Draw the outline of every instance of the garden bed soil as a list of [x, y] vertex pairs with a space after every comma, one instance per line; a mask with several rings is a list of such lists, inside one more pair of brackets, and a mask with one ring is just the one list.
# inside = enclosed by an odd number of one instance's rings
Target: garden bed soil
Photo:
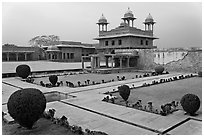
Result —
[[34, 126], [32, 130], [29, 130], [23, 127], [22, 127], [17, 123], [9, 124], [2, 122], [2, 135], [79, 135], [75, 133], [74, 133], [62, 126], [55, 124], [52, 123], [52, 121], [44, 118], [40, 118]]

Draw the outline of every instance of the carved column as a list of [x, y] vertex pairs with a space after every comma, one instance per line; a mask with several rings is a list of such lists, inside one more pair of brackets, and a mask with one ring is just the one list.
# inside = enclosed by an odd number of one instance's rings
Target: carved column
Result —
[[120, 59], [120, 68], [122, 68], [122, 57], [118, 58]]

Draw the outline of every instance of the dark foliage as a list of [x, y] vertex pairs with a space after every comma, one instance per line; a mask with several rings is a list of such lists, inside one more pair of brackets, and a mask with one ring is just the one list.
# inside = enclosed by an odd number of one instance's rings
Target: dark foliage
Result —
[[118, 90], [121, 97], [126, 101], [128, 100], [130, 94], [130, 90], [129, 86], [125, 85], [121, 85], [123, 86], [118, 87]]
[[202, 71], [199, 71], [198, 74], [199, 77], [202, 77]]
[[56, 83], [57, 83], [58, 79], [59, 78], [55, 75], [52, 75], [50, 76], [49, 77], [49, 81], [51, 82], [54, 87]]
[[180, 102], [182, 107], [183, 107], [184, 111], [185, 111], [191, 115], [194, 115], [197, 110], [199, 109], [200, 105], [200, 100], [198, 96], [193, 94], [187, 94], [183, 96]]
[[162, 74], [164, 70], [164, 67], [162, 66], [159, 66], [155, 67], [155, 72], [159, 74]]
[[29, 129], [31, 129], [33, 125], [42, 115], [46, 107], [46, 99], [44, 95], [40, 90], [32, 88], [28, 88], [20, 90], [19, 90], [15, 92], [10, 96], [7, 104], [8, 110], [8, 112], [13, 119], [21, 125], [21, 126], [26, 127]]
[[28, 77], [31, 72], [31, 70], [29, 66], [25, 64], [23, 65], [21, 65], [17, 66], [16, 70], [16, 74], [20, 77], [24, 79]]

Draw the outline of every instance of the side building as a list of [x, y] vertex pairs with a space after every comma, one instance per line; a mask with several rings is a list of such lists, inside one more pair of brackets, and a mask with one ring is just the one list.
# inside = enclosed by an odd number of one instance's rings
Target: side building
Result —
[[[60, 62], [80, 62], [82, 56], [88, 56], [92, 54], [95, 54], [96, 52], [94, 44], [88, 44], [79, 42], [67, 41], [60, 41], [55, 45], [46, 46], [38, 47], [32, 47], [18, 46], [6, 44], [2, 46], [2, 61], [27, 61], [46, 60]], [[86, 61], [90, 61], [88, 58]]]
[[[60, 44], [51, 46], [44, 46], [43, 49], [45, 50], [46, 54], [47, 61], [48, 60], [52, 61], [65, 62], [80, 62], [82, 56], [88, 56], [92, 54], [95, 54], [96, 52], [94, 45], [95, 44], [85, 44], [80, 42], [66, 41], [61, 41]], [[88, 58], [87, 61], [89, 61]]]
[[45, 53], [43, 49], [39, 47], [31, 47], [19, 46], [7, 44], [6, 44], [2, 46], [2, 61], [32, 61], [39, 60], [43, 60], [47, 59], [45, 57]]

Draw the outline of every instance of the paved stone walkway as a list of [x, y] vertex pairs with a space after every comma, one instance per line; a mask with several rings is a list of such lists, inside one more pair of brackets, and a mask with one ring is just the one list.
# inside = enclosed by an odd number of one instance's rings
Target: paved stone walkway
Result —
[[[82, 126], [83, 129], [88, 128], [92, 130], [99, 130], [113, 135], [117, 135], [146, 134], [163, 134], [161, 133], [170, 134], [180, 134], [179, 129], [182, 129], [183, 132], [186, 126], [188, 130], [192, 130], [192, 132], [200, 133], [200, 121], [194, 122], [196, 121], [190, 120], [187, 124], [173, 130], [169, 130], [173, 127], [180, 124], [189, 119], [189, 116], [185, 115], [183, 111], [178, 111], [171, 115], [167, 116], [162, 116], [126, 107], [104, 102], [101, 101], [105, 95], [103, 93], [108, 91], [112, 91], [120, 85], [126, 84], [132, 87], [132, 83], [136, 87], [141, 86], [144, 82], [149, 83], [154, 80], [158, 80], [162, 78], [167, 78], [180, 75], [182, 73], [172, 73], [174, 74], [162, 75], [153, 77], [149, 77], [137, 79], [131, 79], [123, 81], [117, 81], [103, 84], [84, 87], [76, 88], [63, 87], [47, 88], [32, 84], [20, 81], [18, 78], [7, 78], [3, 79], [3, 98], [2, 103], [4, 103], [2, 110], [7, 113], [6, 103], [9, 96], [16, 90], [20, 88], [26, 88], [30, 87], [40, 89], [43, 93], [47, 93], [51, 91], [57, 91], [69, 94], [77, 97], [73, 98], [49, 103], [47, 103], [47, 109], [52, 108], [56, 108], [56, 116], [60, 117], [64, 115], [70, 118], [69, 120], [70, 124], [74, 124]], [[193, 124], [197, 125], [196, 128], [189, 128], [189, 124]], [[202, 115], [198, 119], [202, 120]]]

